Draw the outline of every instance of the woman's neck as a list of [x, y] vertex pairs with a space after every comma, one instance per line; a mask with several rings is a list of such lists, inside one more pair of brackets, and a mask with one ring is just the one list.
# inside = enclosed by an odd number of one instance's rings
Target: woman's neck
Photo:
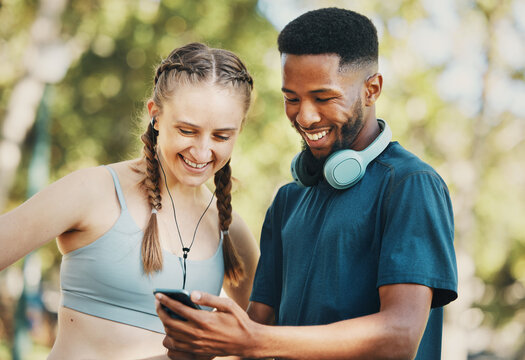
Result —
[[159, 184], [160, 186], [161, 194], [163, 198], [169, 197], [168, 190], [172, 197], [177, 199], [182, 202], [192, 202], [197, 203], [203, 200], [207, 191], [207, 187], [203, 184], [199, 186], [190, 186], [184, 185], [177, 181], [170, 181], [169, 177], [167, 180], [168, 189], [163, 181]]

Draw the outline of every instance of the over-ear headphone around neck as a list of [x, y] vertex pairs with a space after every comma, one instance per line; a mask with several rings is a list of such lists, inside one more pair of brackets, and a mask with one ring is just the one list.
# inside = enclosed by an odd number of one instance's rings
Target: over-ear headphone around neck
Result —
[[323, 176], [330, 185], [336, 189], [346, 189], [356, 184], [364, 175], [368, 164], [383, 152], [390, 142], [392, 137], [391, 131], [387, 123], [381, 119], [377, 119], [379, 125], [382, 131], [376, 139], [364, 150], [358, 151], [347, 149], [337, 151], [330, 155], [325, 162], [323, 167], [323, 171], [312, 172], [307, 168], [305, 157], [306, 152], [302, 151], [295, 156], [291, 164], [291, 172], [294, 180], [298, 185], [306, 187], [315, 185], [320, 181]]

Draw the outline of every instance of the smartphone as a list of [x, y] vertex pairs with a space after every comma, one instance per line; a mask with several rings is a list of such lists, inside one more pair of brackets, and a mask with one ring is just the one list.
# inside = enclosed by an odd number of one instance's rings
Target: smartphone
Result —
[[[152, 292], [155, 294], [158, 293], [162, 293], [162, 294], [182, 303], [185, 305], [195, 309], [202, 310], [200, 306], [194, 303], [193, 302], [190, 297], [190, 293], [188, 291], [181, 289], [156, 289]], [[178, 319], [183, 321], [187, 321], [186, 319], [179, 315], [175, 313], [164, 305], [161, 305], [164, 310], [173, 318]]]

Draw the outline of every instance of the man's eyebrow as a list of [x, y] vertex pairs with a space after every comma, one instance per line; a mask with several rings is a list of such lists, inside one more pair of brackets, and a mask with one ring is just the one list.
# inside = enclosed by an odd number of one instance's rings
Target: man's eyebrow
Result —
[[326, 88], [323, 88], [319, 89], [310, 91], [310, 93], [314, 93], [331, 92], [335, 90], [327, 88]]
[[282, 87], [281, 90], [282, 92], [291, 93], [295, 93], [295, 92], [291, 90], [284, 87]]

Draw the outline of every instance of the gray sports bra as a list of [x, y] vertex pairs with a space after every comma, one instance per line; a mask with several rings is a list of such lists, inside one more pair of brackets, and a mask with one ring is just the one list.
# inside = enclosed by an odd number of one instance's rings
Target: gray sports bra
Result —
[[[150, 276], [143, 274], [141, 255], [141, 245], [143, 232], [136, 224], [128, 211], [117, 175], [111, 167], [106, 166], [112, 175], [121, 210], [118, 220], [107, 232], [91, 244], [65, 254], [62, 258], [60, 277], [63, 306], [83, 313], [161, 333], [164, 333], [164, 328], [156, 313], [153, 292], [154, 288], [167, 288], [180, 289], [182, 285], [182, 259], [168, 251], [163, 251], [163, 270]], [[197, 261], [187, 260], [187, 272], [186, 287], [188, 291], [199, 290], [218, 295], [222, 287], [224, 272], [222, 233], [217, 252], [211, 258]]]

